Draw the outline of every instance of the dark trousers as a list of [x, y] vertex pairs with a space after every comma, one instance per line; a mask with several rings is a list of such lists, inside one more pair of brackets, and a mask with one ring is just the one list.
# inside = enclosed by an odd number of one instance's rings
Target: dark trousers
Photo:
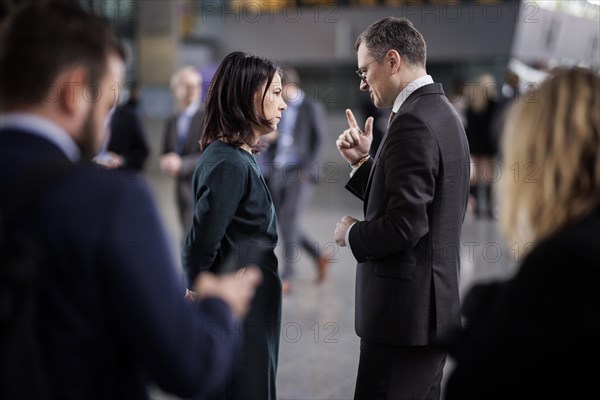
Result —
[[312, 193], [312, 184], [307, 178], [307, 173], [295, 168], [287, 168], [283, 170], [275, 169], [268, 180], [269, 187], [277, 214], [277, 223], [282, 244], [283, 268], [281, 275], [282, 279], [293, 279], [295, 264], [306, 258], [305, 251], [312, 261], [316, 263], [321, 255], [321, 245], [313, 240], [301, 229], [300, 220], [303, 212], [310, 201]]
[[440, 400], [441, 384], [446, 354], [433, 347], [427, 346], [397, 346], [387, 345], [361, 340], [360, 357], [357, 381], [354, 400]]

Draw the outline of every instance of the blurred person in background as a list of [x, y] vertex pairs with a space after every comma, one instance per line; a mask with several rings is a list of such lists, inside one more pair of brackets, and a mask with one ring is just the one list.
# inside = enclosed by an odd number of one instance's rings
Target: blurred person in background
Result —
[[133, 103], [128, 102], [124, 104], [117, 106], [110, 114], [108, 118], [106, 135], [105, 140], [106, 144], [106, 149], [99, 154], [94, 160], [104, 166], [110, 168], [125, 168], [138, 173], [142, 172], [145, 163], [149, 154], [149, 148], [147, 143], [146, 136], [142, 123]]
[[494, 218], [493, 197], [492, 185], [499, 170], [494, 163], [497, 152], [497, 137], [493, 134], [492, 124], [496, 109], [497, 90], [495, 79], [491, 74], [483, 74], [477, 77], [476, 83], [468, 85], [468, 106], [466, 114], [466, 132], [469, 145], [473, 170], [470, 191], [474, 214], [478, 218], [484, 215], [483, 204], [487, 205], [484, 213], [490, 218]]
[[[148, 185], [128, 171], [106, 170], [90, 162], [102, 143], [106, 116], [116, 101], [125, 70], [124, 51], [107, 22], [80, 9], [74, 3], [50, 2], [18, 7], [0, 29], [0, 170], [2, 227], [11, 246], [34, 244], [30, 254], [36, 266], [33, 277], [18, 276], [20, 282], [31, 282], [18, 287], [6, 276], [9, 265], [2, 264], [2, 322], [0, 326], [0, 397], [8, 399], [148, 399], [147, 386], [153, 383], [181, 397], [208, 394], [221, 387], [231, 370], [237, 342], [227, 336], [246, 312], [261, 272], [249, 268], [244, 275], [221, 277], [206, 274], [191, 283], [201, 299], [195, 305], [184, 301], [185, 287], [177, 273]], [[7, 348], [11, 326], [4, 319], [8, 306], [22, 306], [15, 313], [17, 320], [35, 328], [24, 333], [34, 338], [27, 348]], [[24, 193], [29, 195], [15, 214], [11, 201], [20, 200]], [[20, 369], [28, 359], [41, 370]], [[15, 302], [6, 301], [11, 290], [18, 291]], [[22, 354], [19, 360], [8, 358], [6, 354]]]
[[447, 383], [446, 400], [535, 398], [586, 399], [600, 398], [600, 387], [597, 382], [597, 364], [600, 357], [600, 293], [598, 286], [600, 275], [600, 76], [592, 71], [580, 68], [554, 70], [539, 88], [527, 94], [527, 101], [518, 101], [509, 113], [503, 139], [504, 161], [501, 197], [501, 226], [511, 248], [518, 248], [522, 262], [515, 276], [508, 281], [482, 284], [474, 287], [464, 300], [463, 313], [466, 319], [465, 331], [453, 343], [451, 353], [457, 364]]
[[130, 110], [136, 113], [141, 119], [144, 114], [144, 111], [140, 101], [140, 99], [142, 88], [138, 81], [133, 81], [126, 86], [128, 93], [128, 97], [123, 105]]
[[291, 290], [295, 264], [302, 259], [302, 249], [306, 250], [315, 262], [317, 271], [316, 282], [322, 282], [326, 276], [330, 260], [322, 253], [320, 244], [308, 236], [302, 229], [300, 224], [303, 213], [311, 198], [312, 186], [318, 182], [320, 170], [319, 162], [327, 134], [325, 110], [321, 104], [308, 97], [300, 87], [300, 76], [295, 69], [285, 68], [282, 76], [283, 96], [288, 108], [283, 114], [277, 131], [269, 135], [271, 144], [260, 154], [261, 168], [269, 186], [277, 214], [277, 220], [281, 237], [284, 262], [282, 274], [283, 293], [287, 294]]
[[458, 77], [454, 79], [448, 98], [450, 102], [453, 106], [459, 115], [465, 129], [467, 125], [467, 109], [469, 104], [467, 96], [465, 96], [465, 83], [464, 79]]
[[193, 217], [193, 201], [192, 178], [200, 153], [199, 143], [202, 130], [203, 111], [200, 104], [202, 91], [202, 77], [194, 67], [187, 66], [180, 69], [172, 76], [171, 87], [177, 103], [178, 112], [167, 120], [164, 134], [162, 154], [160, 158], [160, 167], [162, 171], [176, 179], [175, 199], [184, 236], [189, 231]]
[[265, 249], [259, 252], [255, 263], [261, 269], [263, 278], [243, 327], [244, 340], [237, 359], [233, 376], [226, 388], [216, 399], [251, 399], [276, 400], [276, 377], [281, 326], [281, 304], [282, 290], [275, 251], [277, 236], [275, 209], [266, 183], [254, 156], [265, 145], [258, 139], [275, 131], [286, 107], [283, 97], [280, 72], [279, 68], [267, 59], [240, 52], [232, 52], [224, 58], [212, 80], [207, 99], [201, 143], [202, 153], [193, 176], [194, 209], [193, 222], [186, 238], [182, 254], [182, 264], [191, 285], [200, 272], [208, 271], [220, 274], [229, 268], [227, 261], [233, 254], [254, 251], [243, 246], [248, 237], [264, 237]]
[[349, 127], [338, 138], [336, 144], [342, 156], [353, 168], [346, 188], [364, 202], [365, 219], [361, 221], [346, 215], [336, 225], [333, 238], [341, 246], [348, 246], [358, 263], [356, 270], [356, 331], [361, 340], [355, 399], [439, 399], [446, 353], [435, 345], [446, 333], [461, 327], [458, 280], [460, 261], [459, 253], [461, 229], [466, 210], [469, 180], [468, 147], [463, 126], [457, 113], [445, 96], [443, 89], [425, 70], [426, 46], [423, 37], [406, 18], [388, 17], [374, 23], [359, 36], [355, 44], [361, 91], [369, 91], [375, 105], [381, 108], [392, 107], [388, 127], [374, 159], [370, 158], [373, 118], [367, 119], [363, 132], [359, 127], [351, 110], [346, 110]]
[[[510, 106], [517, 101], [520, 95], [521, 91], [520, 87], [521, 83], [520, 77], [513, 71], [509, 69], [506, 73], [500, 94], [499, 95], [496, 108], [492, 122], [492, 134], [496, 143], [502, 143], [502, 134]], [[501, 147], [499, 147], [497, 156], [499, 161], [502, 159]]]

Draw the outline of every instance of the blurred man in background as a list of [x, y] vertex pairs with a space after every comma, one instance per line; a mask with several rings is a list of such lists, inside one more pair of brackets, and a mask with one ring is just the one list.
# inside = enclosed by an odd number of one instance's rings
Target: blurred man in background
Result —
[[193, 201], [192, 178], [200, 153], [199, 143], [202, 126], [203, 114], [200, 103], [202, 92], [202, 77], [194, 67], [186, 66], [176, 72], [171, 79], [171, 88], [176, 99], [178, 112], [168, 119], [166, 123], [160, 167], [162, 171], [176, 179], [175, 198], [178, 209], [183, 235], [185, 236], [191, 227], [193, 215]]
[[320, 168], [319, 161], [327, 134], [325, 110], [321, 104], [308, 97], [300, 87], [300, 77], [296, 69], [286, 68], [282, 75], [283, 96], [288, 107], [278, 125], [278, 131], [270, 135], [271, 146], [258, 156], [264, 175], [268, 182], [277, 214], [278, 225], [282, 240], [283, 261], [282, 281], [283, 293], [287, 295], [291, 290], [295, 264], [302, 259], [302, 249], [306, 250], [314, 261], [317, 269], [316, 282], [322, 282], [326, 277], [329, 260], [322, 252], [319, 243], [306, 235], [300, 225], [302, 215], [311, 198], [312, 186], [318, 182]]
[[106, 126], [106, 136], [104, 141], [107, 147], [96, 157], [95, 161], [109, 168], [125, 168], [141, 174], [149, 153], [149, 148], [147, 143], [146, 136], [141, 120], [137, 113], [136, 106], [138, 100], [131, 98], [130, 101], [116, 107], [109, 115]]

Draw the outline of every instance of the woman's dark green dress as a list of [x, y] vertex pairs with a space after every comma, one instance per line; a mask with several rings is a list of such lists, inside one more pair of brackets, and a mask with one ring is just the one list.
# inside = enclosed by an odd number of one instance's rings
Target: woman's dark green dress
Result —
[[224, 392], [217, 395], [215, 399], [276, 400], [275, 384], [281, 324], [281, 283], [278, 272], [277, 259], [274, 250], [277, 240], [275, 213], [270, 193], [253, 155], [242, 149], [216, 140], [204, 149], [193, 176], [194, 202], [194, 218], [192, 227], [186, 238], [182, 255], [183, 266], [190, 284], [200, 271], [209, 271], [219, 274], [226, 268], [228, 255], [250, 236], [260, 236], [267, 239], [269, 250], [263, 253], [261, 260], [256, 262], [263, 274], [263, 280], [257, 291], [250, 311], [243, 324], [243, 333], [231, 332], [231, 338], [238, 334], [241, 344], [233, 376]]

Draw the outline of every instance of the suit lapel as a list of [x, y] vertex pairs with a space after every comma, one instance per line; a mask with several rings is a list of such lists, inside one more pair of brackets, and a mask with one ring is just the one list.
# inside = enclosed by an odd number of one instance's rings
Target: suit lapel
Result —
[[370, 189], [374, 172], [377, 165], [386, 141], [390, 133], [393, 123], [399, 114], [403, 112], [409, 104], [413, 103], [419, 97], [430, 94], [443, 95], [443, 90], [440, 83], [434, 83], [432, 84], [424, 85], [410, 94], [402, 104], [398, 111], [390, 120], [388, 128], [380, 143], [374, 158], [367, 182], [364, 199], [364, 211], [366, 216], [366, 207], [368, 202]]
[[377, 150], [375, 155], [373, 164], [367, 181], [367, 187], [366, 192], [367, 194], [370, 188], [370, 185], [375, 168], [374, 168], [378, 161], [382, 150], [389, 134], [390, 128], [393, 122], [393, 121], [397, 115], [397, 112], [390, 120], [389, 122], [388, 129], [383, 137]]
[[389, 133], [389, 128], [391, 127], [393, 120], [397, 115], [397, 113], [390, 121], [388, 128], [381, 141], [374, 157], [373, 163], [370, 170], [365, 191], [363, 206], [364, 210], [364, 214], [366, 215], [367, 206], [372, 179], [374, 172], [380, 157], [380, 155], [384, 146]]

